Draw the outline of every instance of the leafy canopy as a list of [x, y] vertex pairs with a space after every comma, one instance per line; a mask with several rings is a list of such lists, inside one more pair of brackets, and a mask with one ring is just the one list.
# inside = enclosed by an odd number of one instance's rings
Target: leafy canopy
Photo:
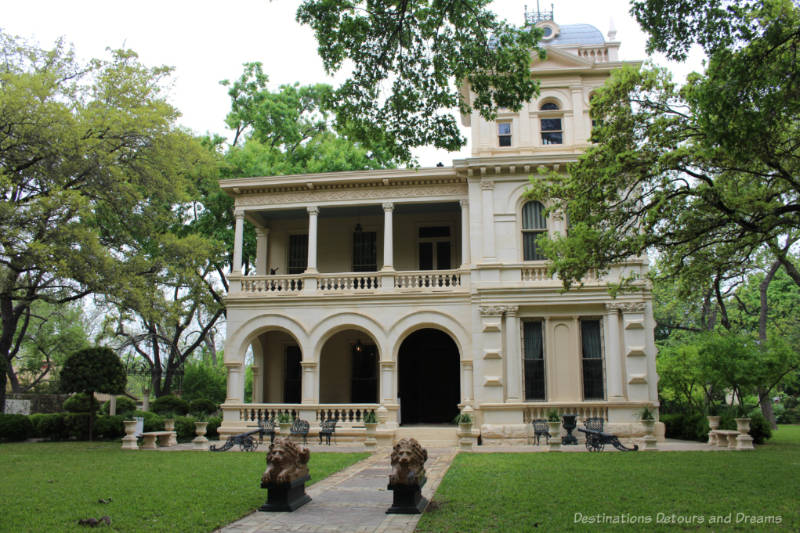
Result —
[[[314, 29], [323, 63], [329, 73], [352, 67], [351, 75], [335, 92], [333, 105], [339, 124], [347, 127], [356, 139], [365, 142], [377, 140], [401, 160], [410, 161], [412, 147], [430, 145], [454, 151], [466, 144], [454, 118], [447, 111], [457, 108], [463, 113], [469, 113], [474, 106], [486, 119], [493, 119], [499, 107], [517, 110], [537, 93], [538, 83], [530, 77], [531, 52], [545, 53], [538, 47], [541, 31], [531, 27], [515, 28], [500, 20], [487, 8], [491, 0], [407, 0], [387, 2], [375, 0], [303, 0], [297, 12], [297, 20]], [[474, 102], [470, 104], [461, 92], [462, 88], [475, 92]]]
[[106, 347], [96, 347], [77, 351], [66, 360], [60, 374], [61, 387], [64, 392], [83, 392], [90, 394], [97, 392], [112, 394], [123, 394], [127, 378], [123, 363], [114, 351]]

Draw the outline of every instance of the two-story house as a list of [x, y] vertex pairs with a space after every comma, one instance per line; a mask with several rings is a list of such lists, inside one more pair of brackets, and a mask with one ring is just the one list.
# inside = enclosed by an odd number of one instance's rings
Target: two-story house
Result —
[[[472, 413], [483, 442], [526, 442], [532, 418], [544, 418], [549, 410], [606, 418], [608, 429], [628, 436], [642, 434], [638, 413], [644, 405], [658, 406], [651, 295], [645, 281], [638, 293], [611, 298], [606, 283], [633, 272], [642, 275], [648, 270], [645, 258], [633, 258], [601, 279], [591, 276], [567, 293], [547, 272], [547, 261], [536, 246], [537, 235], [566, 231], [564, 219], [545, 215], [543, 204], [525, 198], [530, 176], [541, 166], [561, 171], [586, 148], [592, 124], [588, 113], [591, 94], [623, 63], [618, 60], [619, 43], [590, 25], [559, 25], [547, 18], [535, 21], [544, 28], [547, 59], [534, 61], [531, 75], [541, 81], [541, 94], [517, 112], [501, 111], [495, 121], [487, 121], [475, 112], [461, 120], [471, 130], [472, 158], [455, 161], [451, 167], [291, 175], [224, 180], [220, 186], [235, 199], [235, 249], [227, 305], [227, 339], [225, 345], [228, 389], [221, 434], [237, 433], [261, 417], [288, 411], [318, 427], [323, 418], [339, 418], [342, 433], [358, 437], [364, 414], [376, 410], [383, 438], [397, 438], [407, 425], [449, 424], [461, 409]], [[243, 227], [254, 224], [258, 240], [255, 275], [241, 275]], [[252, 353], [253, 398], [244, 399], [247, 353]], [[456, 426], [442, 426], [442, 430], [455, 440]]]

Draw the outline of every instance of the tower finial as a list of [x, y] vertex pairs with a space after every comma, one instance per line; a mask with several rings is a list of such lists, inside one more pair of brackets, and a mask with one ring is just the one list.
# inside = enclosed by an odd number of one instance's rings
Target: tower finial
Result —
[[613, 41], [616, 37], [617, 32], [616, 28], [614, 24], [613, 18], [609, 18], [609, 30], [607, 35], [609, 40]]

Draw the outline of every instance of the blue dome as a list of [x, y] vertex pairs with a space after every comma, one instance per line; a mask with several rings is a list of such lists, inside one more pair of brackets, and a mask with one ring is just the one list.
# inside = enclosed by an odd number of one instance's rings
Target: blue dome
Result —
[[559, 25], [559, 35], [555, 38], [549, 41], [545, 41], [545, 45], [597, 45], [605, 43], [603, 35], [596, 27], [588, 24], [575, 24], [571, 25]]

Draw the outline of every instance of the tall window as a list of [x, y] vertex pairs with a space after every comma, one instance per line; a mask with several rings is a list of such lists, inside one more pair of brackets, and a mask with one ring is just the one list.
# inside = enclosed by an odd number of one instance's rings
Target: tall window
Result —
[[522, 227], [523, 249], [523, 258], [525, 261], [546, 259], [542, 254], [536, 242], [537, 237], [547, 232], [546, 219], [544, 213], [544, 207], [540, 202], [532, 201], [525, 204], [522, 209]]
[[[552, 113], [547, 113], [540, 119], [542, 144], [544, 145], [563, 144], [563, 136], [562, 119], [560, 115], [555, 115]], [[551, 102], [546, 102], [540, 107], [540, 111], [550, 112], [559, 110], [559, 106], [555, 103]]]
[[297, 274], [302, 273], [307, 269], [308, 253], [308, 234], [296, 234], [289, 237], [288, 263], [287, 274]]
[[376, 232], [370, 232], [360, 231], [358, 227], [353, 234], [353, 272], [373, 272], [377, 270], [377, 259]]
[[498, 143], [500, 147], [510, 147], [512, 144], [511, 126], [511, 122], [506, 121], [497, 123], [498, 129]]
[[582, 363], [584, 400], [604, 400], [602, 346], [600, 327], [600, 320], [594, 319], [581, 319], [581, 326]]
[[419, 264], [419, 270], [447, 270], [451, 269], [451, 235], [449, 226], [435, 226], [431, 227], [419, 227], [418, 240]]
[[545, 400], [545, 381], [542, 325], [542, 321], [523, 322], [524, 367], [525, 391], [525, 400]]
[[285, 354], [284, 379], [284, 403], [301, 403], [301, 352], [299, 346], [287, 346]]

